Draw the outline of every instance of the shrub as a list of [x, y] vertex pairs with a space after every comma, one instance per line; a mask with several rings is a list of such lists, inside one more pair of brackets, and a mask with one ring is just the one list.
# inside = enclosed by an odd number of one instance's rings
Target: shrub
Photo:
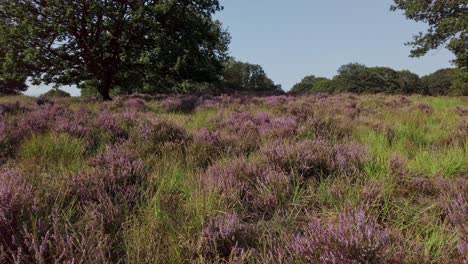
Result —
[[160, 154], [165, 149], [173, 149], [182, 148], [182, 149], [192, 142], [192, 137], [185, 129], [171, 122], [160, 119], [155, 119], [153, 120], [146, 120], [141, 122], [132, 129], [130, 137], [130, 141], [134, 143], [138, 146], [138, 150], [142, 153], [147, 153]]
[[80, 198], [81, 202], [97, 201], [104, 203], [107, 199], [119, 206], [127, 206], [134, 205], [138, 200], [139, 186], [143, 184], [146, 174], [143, 161], [137, 158], [136, 154], [130, 151], [126, 145], [119, 145], [111, 148], [109, 146], [105, 151], [97, 156], [92, 162], [95, 169], [94, 173], [86, 173], [78, 174], [73, 180], [74, 188]]
[[54, 98], [62, 98], [71, 97], [71, 95], [69, 93], [59, 89], [52, 89], [41, 96], [45, 97]]
[[145, 110], [146, 106], [146, 104], [145, 100], [138, 98], [130, 98], [125, 101], [125, 106], [128, 108], [134, 109], [140, 111], [141, 111]]
[[375, 221], [367, 219], [365, 213], [362, 209], [353, 212], [345, 213], [340, 215], [336, 223], [332, 222], [324, 223], [315, 219], [311, 220], [305, 228], [302, 233], [291, 238], [287, 243], [287, 248], [293, 260], [311, 263], [392, 263], [398, 260], [398, 256], [393, 253], [394, 242], [392, 241], [390, 231], [377, 224]]
[[449, 182], [446, 180], [440, 180], [439, 185], [442, 191], [443, 204], [447, 212], [448, 219], [450, 223], [455, 229], [458, 240], [458, 251], [461, 264], [468, 261], [468, 190], [468, 179], [461, 178], [455, 181]]
[[189, 97], [184, 97], [178, 98], [174, 97], [168, 98], [162, 101], [162, 105], [164, 109], [168, 112], [172, 112], [189, 113], [193, 112], [197, 106], [198, 102], [198, 98], [194, 96], [187, 96]]
[[214, 165], [209, 168], [202, 179], [208, 188], [224, 196], [232, 204], [240, 203], [243, 209], [252, 217], [269, 218], [275, 213], [276, 209], [282, 205], [289, 194], [292, 187], [288, 176], [258, 162], [248, 163], [244, 159], [240, 159], [230, 162], [229, 166], [220, 163]]
[[254, 231], [249, 225], [242, 222], [238, 215], [234, 214], [227, 214], [225, 215], [219, 216], [210, 220], [208, 224], [204, 229], [201, 241], [202, 254], [206, 261], [215, 262], [222, 262], [234, 258], [238, 258], [242, 256], [244, 251], [255, 246], [256, 241]]
[[356, 144], [347, 144], [334, 146], [327, 142], [322, 140], [305, 140], [298, 143], [290, 144], [275, 142], [269, 146], [265, 146], [261, 151], [263, 159], [267, 162], [287, 173], [291, 173], [305, 179], [319, 179], [336, 173], [347, 174], [354, 174], [362, 170], [366, 157], [366, 149]]
[[18, 245], [15, 244], [15, 238], [17, 239], [20, 232], [23, 227], [24, 215], [33, 212], [33, 205], [34, 200], [33, 189], [26, 181], [23, 174], [19, 170], [4, 168], [6, 169], [0, 169], [0, 261], [2, 255], [5, 254], [9, 255], [17, 250]]
[[0, 104], [0, 116], [5, 115], [15, 115], [25, 113], [29, 111], [30, 109], [27, 107], [21, 104], [17, 101], [16, 103], [4, 103]]

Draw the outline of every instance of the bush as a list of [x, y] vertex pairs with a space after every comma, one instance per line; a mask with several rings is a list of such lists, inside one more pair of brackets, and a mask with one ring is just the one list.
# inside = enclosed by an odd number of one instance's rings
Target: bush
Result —
[[62, 98], [71, 97], [71, 95], [69, 93], [59, 89], [52, 89], [50, 90], [41, 96], [48, 98]]
[[368, 220], [363, 209], [352, 212], [341, 214], [335, 224], [331, 221], [325, 224], [318, 220], [314, 219], [307, 224], [302, 233], [288, 240], [286, 247], [289, 252], [291, 259], [302, 262], [313, 263], [392, 263], [401, 261], [393, 251], [394, 243], [391, 238], [391, 232], [378, 224], [372, 220]]
[[162, 105], [165, 110], [165, 111], [170, 112], [181, 113], [185, 113], [187, 114], [193, 112], [196, 108], [198, 104], [198, 98], [194, 96], [190, 96], [186, 97], [174, 97], [168, 98], [162, 101]]
[[244, 211], [252, 217], [258, 217], [267, 219], [271, 217], [279, 207], [283, 204], [291, 189], [290, 179], [287, 175], [268, 166], [257, 162], [249, 163], [242, 159], [232, 161], [227, 166], [221, 163], [210, 166], [202, 179], [209, 190], [217, 192], [225, 197], [229, 203], [233, 204], [240, 203]]

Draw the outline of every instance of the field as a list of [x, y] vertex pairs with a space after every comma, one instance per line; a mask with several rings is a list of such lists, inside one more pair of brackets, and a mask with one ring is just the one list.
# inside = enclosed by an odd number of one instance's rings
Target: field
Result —
[[150, 100], [144, 97], [119, 98], [107, 103], [81, 99], [61, 99], [38, 106], [33, 97], [3, 97], [0, 102], [0, 263], [344, 263], [468, 263], [468, 101], [466, 97], [440, 97], [336, 94], [311, 96], [166, 98]]

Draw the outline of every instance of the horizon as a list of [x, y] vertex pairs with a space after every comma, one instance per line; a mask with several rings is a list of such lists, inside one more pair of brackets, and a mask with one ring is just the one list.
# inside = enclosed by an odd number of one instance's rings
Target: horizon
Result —
[[[269, 77], [285, 91], [289, 91], [293, 85], [301, 81], [305, 76], [312, 75], [330, 78], [334, 76], [340, 66], [349, 63], [362, 63], [369, 67], [378, 66], [388, 67], [398, 70], [407, 70], [423, 76], [444, 68], [452, 68], [451, 60], [455, 57], [445, 48], [437, 49], [420, 58], [409, 58], [411, 48], [403, 44], [411, 40], [413, 35], [427, 28], [424, 24], [406, 20], [401, 12], [391, 12], [390, 7], [393, 1], [389, 0], [382, 1], [360, 0], [351, 3], [338, 0], [316, 3], [305, 0], [294, 1], [294, 4], [285, 5], [283, 1], [270, 0], [265, 10], [265, 1], [255, 1], [239, 0], [235, 1], [221, 0], [224, 10], [216, 14], [215, 18], [220, 20], [231, 35], [229, 54], [238, 60], [261, 65]], [[51, 85], [30, 86], [25, 95], [37, 96], [51, 89]], [[61, 86], [60, 88], [76, 96], [80, 96], [80, 90], [73, 86]]]

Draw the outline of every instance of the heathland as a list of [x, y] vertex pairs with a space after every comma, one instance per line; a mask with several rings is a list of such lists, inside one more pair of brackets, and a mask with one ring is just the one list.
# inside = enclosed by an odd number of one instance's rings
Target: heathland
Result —
[[0, 262], [33, 263], [409, 263], [463, 263], [468, 261], [467, 203], [468, 199], [468, 101], [466, 97], [441, 97], [339, 94], [318, 94], [299, 96], [245, 97], [241, 96], [167, 97], [160, 98], [145, 96], [118, 97], [110, 102], [99, 102], [82, 98], [65, 98], [52, 101], [21, 97], [2, 97], [0, 103]]

